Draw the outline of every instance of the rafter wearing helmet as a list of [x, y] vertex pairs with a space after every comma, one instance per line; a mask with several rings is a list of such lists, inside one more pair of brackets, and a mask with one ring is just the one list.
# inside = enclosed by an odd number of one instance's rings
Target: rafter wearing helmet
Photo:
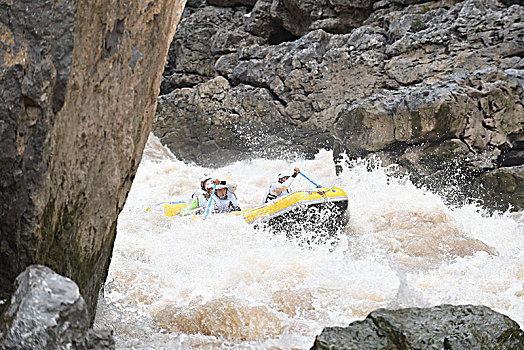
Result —
[[215, 184], [227, 187], [228, 191], [233, 194], [237, 188], [237, 184], [235, 182], [220, 180], [209, 174], [205, 174], [199, 179], [200, 184], [200, 188], [196, 190], [192, 195], [188, 205], [185, 209], [186, 212], [192, 210], [200, 208], [202, 212], [207, 205], [209, 200], [211, 192], [207, 190], [207, 186], [211, 183], [211, 187]]
[[296, 177], [300, 172], [299, 168], [295, 167], [293, 171], [284, 170], [278, 174], [275, 182], [271, 183], [266, 192], [263, 198], [262, 204], [266, 203], [273, 200], [283, 197], [291, 192], [290, 187], [294, 181]]

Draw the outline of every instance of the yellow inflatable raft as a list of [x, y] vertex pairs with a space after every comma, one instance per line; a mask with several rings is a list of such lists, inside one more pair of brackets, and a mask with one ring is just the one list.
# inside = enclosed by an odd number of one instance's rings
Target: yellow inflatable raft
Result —
[[[309, 190], [303, 190], [294, 192], [288, 195], [252, 209], [229, 213], [224, 215], [242, 216], [247, 223], [254, 224], [262, 224], [269, 227], [287, 229], [289, 225], [302, 225], [306, 223], [325, 228], [333, 229], [346, 223], [347, 217], [348, 198], [345, 192], [341, 189], [336, 187], [330, 188], [317, 188]], [[169, 202], [163, 204], [164, 208], [164, 215], [170, 217], [177, 216], [188, 203], [182, 202]], [[203, 219], [204, 215], [194, 215], [194, 220]]]

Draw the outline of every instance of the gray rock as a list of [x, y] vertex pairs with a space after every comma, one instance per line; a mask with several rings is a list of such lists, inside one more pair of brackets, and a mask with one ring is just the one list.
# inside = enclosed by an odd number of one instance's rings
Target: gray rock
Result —
[[240, 5], [248, 6], [252, 6], [258, 1], [256, 0], [207, 0], [207, 3], [211, 5], [223, 7], [230, 7]]
[[365, 320], [351, 323], [348, 327], [326, 327], [316, 339], [312, 349], [432, 349], [520, 349], [524, 348], [524, 333], [513, 320], [484, 306], [462, 305], [463, 306], [442, 305], [429, 308], [411, 308], [395, 310], [378, 309], [369, 314]]
[[78, 286], [70, 279], [57, 274], [49, 268], [39, 265], [31, 265], [16, 278], [16, 290], [11, 299], [10, 305], [2, 319], [8, 323], [2, 325], [3, 334], [0, 340], [0, 349], [80, 349], [89, 325], [87, 306], [79, 291]]
[[[454, 138], [461, 138], [471, 150], [472, 155], [488, 149], [492, 151], [497, 148], [510, 149], [519, 138], [524, 128], [520, 120], [524, 112], [520, 102], [524, 96], [524, 90], [517, 79], [503, 71], [492, 69], [473, 72], [458, 79], [450, 79], [427, 85], [422, 84], [415, 87], [403, 88], [396, 91], [384, 91], [369, 98], [361, 100], [341, 110], [335, 122], [334, 132], [338, 140], [344, 140], [344, 148], [352, 156], [363, 156], [370, 152], [390, 147], [396, 143], [418, 144], [442, 141]], [[488, 168], [494, 169], [497, 164], [491, 164]]]
[[[444, 195], [455, 201], [473, 194], [477, 199], [481, 191], [477, 185], [469, 185], [479, 174], [498, 168], [503, 159], [518, 163], [515, 151], [507, 151], [518, 145], [524, 131], [524, 126], [521, 121], [524, 111], [520, 102], [524, 96], [524, 90], [515, 76], [495, 69], [489, 69], [475, 72], [457, 79], [400, 89], [396, 91], [385, 91], [351, 105], [341, 111], [334, 125], [335, 141], [335, 156], [345, 153], [351, 157], [364, 157], [386, 150], [389, 162], [401, 165], [405, 172], [412, 173], [412, 180]], [[519, 209], [524, 203], [515, 204], [523, 199], [515, 196], [510, 203]]]
[[166, 94], [177, 88], [193, 86], [211, 79], [216, 76], [215, 63], [220, 56], [229, 53], [238, 51], [242, 47], [265, 41], [241, 29], [249, 18], [245, 16], [249, 11], [248, 7], [236, 6], [231, 8], [226, 7], [202, 6], [200, 7], [186, 7], [183, 18], [181, 19], [169, 50], [169, 54], [165, 66], [161, 90], [161, 94]]
[[524, 165], [505, 167], [483, 173], [476, 181], [478, 196], [491, 208], [502, 210], [508, 209], [508, 204], [514, 210], [520, 211], [524, 209]]
[[[279, 43], [290, 40], [304, 35], [311, 31], [321, 29], [327, 32], [340, 34], [347, 33], [363, 24], [372, 11], [373, 5], [373, 1], [366, 0], [354, 1], [331, 1], [323, 0], [319, 1], [301, 0], [259, 0], [252, 11], [251, 16], [258, 27], [269, 28], [262, 33], [251, 27], [251, 31], [259, 35], [263, 33], [271, 33], [271, 36], [261, 35], [263, 37], [274, 43]], [[280, 41], [276, 38], [280, 35]], [[289, 35], [286, 38], [285, 32]]]
[[508, 167], [522, 165], [524, 164], [524, 140], [519, 140], [514, 142], [513, 141], [514, 147], [508, 150], [500, 157], [501, 165], [503, 167]]
[[[252, 46], [242, 51], [241, 55], [233, 53], [221, 57], [216, 66], [217, 70], [228, 79], [229, 88], [221, 90], [217, 97], [195, 98], [189, 103], [182, 103], [180, 99], [173, 96], [201, 96], [201, 91], [215, 84], [210, 82], [190, 90], [184, 89], [176, 90], [170, 95], [160, 99], [153, 131], [181, 159], [205, 163], [215, 156], [205, 153], [198, 155], [204, 148], [196, 149], [197, 144], [209, 141], [221, 146], [211, 149], [222, 155], [220, 162], [237, 160], [238, 157], [229, 158], [228, 150], [233, 150], [243, 158], [255, 156], [250, 149], [270, 149], [273, 144], [283, 145], [288, 153], [305, 152], [308, 157], [314, 155], [319, 148], [331, 147], [332, 139], [329, 135], [332, 123], [342, 106], [336, 102], [358, 97], [357, 81], [353, 81], [344, 70], [351, 70], [355, 75], [366, 74], [371, 70], [357, 69], [344, 60], [336, 60], [337, 56], [347, 57], [346, 51], [330, 44], [331, 40], [338, 42], [345, 40], [340, 36], [333, 36], [320, 30], [310, 33], [296, 42], [279, 44], [276, 51], [263, 46]], [[228, 124], [233, 127], [239, 121], [245, 121], [240, 127], [239, 136], [233, 138], [211, 139], [217, 132], [202, 133], [200, 129], [182, 121], [191, 119], [191, 124], [210, 125], [209, 121], [216, 117], [218, 109], [222, 120], [229, 120]], [[385, 41], [383, 36], [365, 28], [359, 32], [368, 33], [373, 38], [378, 37], [377, 45]], [[255, 140], [260, 144], [253, 148], [253, 143], [238, 142], [239, 138]], [[367, 34], [351, 37], [358, 45]], [[254, 136], [249, 135], [249, 128], [242, 126], [249, 123], [253, 124]], [[182, 138], [174, 142], [173, 133], [179, 133]], [[198, 142], [184, 143], [184, 139], [199, 140]], [[277, 151], [271, 153], [280, 158], [282, 152]], [[215, 125], [218, 129], [223, 128], [224, 122]], [[231, 131], [222, 129], [221, 137]], [[177, 105], [176, 110], [166, 104]], [[236, 141], [227, 145], [227, 139]], [[270, 138], [256, 136], [275, 135]], [[354, 59], [360, 59], [356, 53]]]
[[116, 342], [113, 336], [112, 331], [105, 329], [90, 329], [86, 335], [82, 344], [83, 348], [87, 350], [99, 350], [116, 349]]
[[0, 329], [0, 349], [29, 349], [33, 350], [44, 349], [74, 349], [99, 350], [115, 348], [115, 340], [111, 331], [104, 329], [88, 329], [89, 321], [87, 306], [79, 291], [78, 286], [70, 279], [59, 275], [47, 267], [39, 265], [31, 265], [16, 278], [15, 290], [7, 311], [3, 314]]
[[272, 18], [271, 11], [272, 0], [258, 0], [249, 14], [249, 16], [245, 24], [246, 31], [263, 39], [269, 43], [276, 44], [283, 42], [296, 39], [293, 35], [285, 30], [281, 25], [277, 24], [275, 19]]
[[214, 78], [217, 74], [213, 65], [223, 54], [236, 53], [243, 48], [255, 45], [278, 44], [295, 40], [311, 31], [319, 29], [332, 33], [347, 33], [361, 25], [372, 11], [373, 0], [346, 1], [274, 0], [214, 0], [206, 2], [198, 1], [188, 2], [171, 47], [165, 69], [161, 90], [161, 94], [167, 94], [177, 88], [190, 87]]
[[[246, 157], [256, 156], [273, 158], [292, 157], [297, 154], [313, 153], [320, 145], [314, 144], [293, 145], [289, 140], [289, 135], [302, 133], [306, 135], [308, 131], [296, 124], [292, 126], [282, 115], [284, 107], [278, 102], [274, 101], [271, 93], [266, 88], [256, 88], [243, 84], [233, 87], [222, 77], [218, 77], [193, 89], [181, 89], [160, 97], [155, 122], [154, 133], [168, 143], [174, 155], [193, 162], [216, 166], [223, 165], [235, 160], [247, 159]], [[327, 139], [327, 135], [318, 134], [318, 139]]]

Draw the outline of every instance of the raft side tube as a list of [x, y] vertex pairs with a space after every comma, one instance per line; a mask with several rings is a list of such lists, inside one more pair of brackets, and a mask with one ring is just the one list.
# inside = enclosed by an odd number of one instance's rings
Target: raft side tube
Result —
[[317, 236], [329, 237], [334, 235], [347, 224], [348, 219], [347, 215], [348, 201], [337, 201], [295, 206], [295, 207], [277, 216], [272, 217], [262, 221], [258, 224], [274, 233], [284, 233], [288, 238], [300, 236], [303, 231], [315, 232]]
[[345, 192], [339, 188], [334, 187], [332, 188], [319, 188], [312, 190], [297, 191], [253, 209], [239, 212], [237, 215], [242, 215], [248, 223], [254, 223], [255, 221], [266, 220], [279, 216], [289, 211], [291, 211], [298, 206], [312, 206], [325, 203], [345, 202], [347, 207], [348, 198]]
[[168, 217], [172, 217], [178, 215], [182, 210], [184, 208], [187, 206], [187, 203], [183, 201], [180, 201], [176, 202], [172, 202], [164, 204], [164, 215]]

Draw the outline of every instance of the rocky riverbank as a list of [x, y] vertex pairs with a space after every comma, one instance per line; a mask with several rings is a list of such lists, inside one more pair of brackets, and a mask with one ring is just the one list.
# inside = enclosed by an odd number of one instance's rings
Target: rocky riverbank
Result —
[[524, 208], [521, 166], [524, 162], [523, 54], [524, 7], [518, 4], [488, 0], [448, 1], [356, 1], [339, 4], [299, 1], [218, 1], [192, 1], [188, 3], [171, 48], [165, 70], [153, 131], [182, 160], [215, 165], [256, 156], [279, 157], [301, 154], [311, 158], [320, 148], [333, 148], [335, 158], [381, 157], [385, 163], [397, 163], [401, 172], [410, 172], [415, 182], [445, 193], [451, 177], [456, 199], [458, 190], [462, 195], [483, 199], [488, 207], [505, 210], [510, 204], [515, 209]]

